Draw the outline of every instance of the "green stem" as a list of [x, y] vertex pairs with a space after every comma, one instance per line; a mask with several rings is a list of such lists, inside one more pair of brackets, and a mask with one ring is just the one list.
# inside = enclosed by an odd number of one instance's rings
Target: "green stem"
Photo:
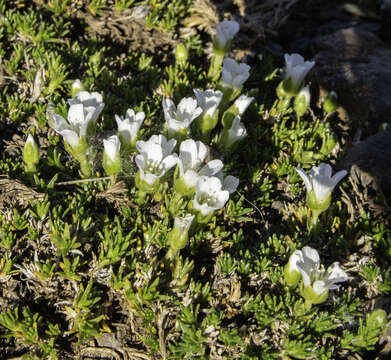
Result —
[[86, 155], [83, 155], [79, 157], [80, 167], [81, 167], [81, 171], [84, 177], [89, 178], [91, 175], [91, 168], [88, 160]]

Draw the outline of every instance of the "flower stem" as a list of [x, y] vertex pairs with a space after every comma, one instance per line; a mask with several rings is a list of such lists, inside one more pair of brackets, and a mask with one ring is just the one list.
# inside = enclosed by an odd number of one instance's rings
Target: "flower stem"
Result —
[[81, 170], [82, 173], [85, 178], [89, 178], [91, 175], [91, 168], [88, 160], [86, 155], [83, 154], [82, 156], [79, 156], [79, 159]]

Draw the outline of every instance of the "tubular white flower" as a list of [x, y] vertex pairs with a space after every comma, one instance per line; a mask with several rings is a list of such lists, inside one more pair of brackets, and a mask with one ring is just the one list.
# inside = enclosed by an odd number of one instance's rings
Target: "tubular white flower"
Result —
[[198, 105], [202, 110], [203, 116], [209, 116], [213, 118], [220, 103], [222, 99], [223, 95], [219, 89], [215, 91], [210, 89], [203, 91], [199, 89], [192, 89], [196, 97]]
[[299, 91], [303, 84], [304, 80], [308, 73], [313, 67], [316, 63], [313, 61], [305, 61], [301, 55], [297, 54], [285, 54], [284, 56], [286, 65], [285, 80], [290, 82], [291, 91], [295, 93]]
[[168, 133], [171, 135], [175, 133], [180, 131], [187, 130], [193, 121], [202, 113], [202, 109], [197, 106], [197, 101], [192, 98], [183, 98], [179, 103], [177, 108], [174, 103], [171, 99], [165, 98], [163, 101], [163, 109]]
[[141, 153], [134, 158], [140, 171], [140, 178], [148, 184], [152, 185], [164, 175], [170, 169], [177, 164], [177, 154], [171, 154], [175, 147], [176, 143], [175, 139], [168, 140], [162, 135], [154, 135], [147, 141], [137, 141], [136, 144], [137, 150]]
[[119, 156], [120, 146], [120, 142], [118, 136], [114, 135], [108, 138], [103, 140], [104, 146], [104, 151], [107, 155], [113, 162], [117, 160]]
[[139, 130], [145, 118], [145, 113], [141, 112], [135, 113], [134, 109], [127, 109], [125, 118], [122, 117], [115, 114], [115, 118], [117, 123], [119, 136], [124, 146], [129, 147], [133, 147]]
[[223, 60], [222, 75], [222, 87], [228, 87], [232, 88], [236, 90], [240, 88], [249, 77], [250, 66], [244, 63], [238, 63], [234, 60], [230, 58], [226, 58]]
[[176, 228], [182, 232], [188, 232], [193, 221], [195, 217], [195, 215], [188, 214], [182, 217], [175, 217], [174, 222], [174, 228]]
[[193, 201], [193, 205], [194, 209], [200, 212], [204, 216], [208, 215], [214, 211], [220, 209], [224, 207], [229, 198], [229, 192], [222, 189], [222, 184], [219, 178], [215, 177], [201, 176], [198, 180], [196, 186], [196, 191], [195, 196]]
[[224, 139], [224, 146], [226, 149], [230, 148], [233, 144], [247, 136], [247, 131], [244, 125], [241, 121], [241, 119], [239, 115], [234, 118], [231, 128], [225, 133], [227, 134]]
[[240, 27], [239, 28], [239, 24], [235, 21], [224, 20], [224, 21], [216, 25], [216, 38], [219, 48], [221, 49], [228, 50], [226, 49], [225, 49], [228, 42], [232, 40], [238, 32]]
[[330, 165], [324, 163], [320, 163], [319, 166], [314, 166], [310, 171], [308, 176], [301, 167], [295, 169], [303, 180], [308, 194], [313, 194], [317, 203], [323, 204], [329, 201], [332, 192], [335, 187], [347, 174], [347, 170], [342, 170], [338, 172], [332, 177], [332, 169]]
[[300, 251], [296, 251], [296, 256], [289, 265], [300, 271], [303, 281], [304, 288], [302, 292], [304, 297], [307, 296], [310, 301], [314, 303], [319, 303], [325, 301], [329, 290], [337, 289], [336, 283], [342, 282], [348, 280], [348, 275], [342, 270], [337, 262], [333, 263], [326, 271], [320, 263], [319, 253], [313, 248], [306, 246]]
[[196, 184], [199, 176], [213, 176], [222, 169], [223, 165], [222, 160], [213, 160], [209, 162], [201, 168], [201, 167], [204, 162], [207, 155], [207, 147], [200, 141], [195, 141], [191, 139], [187, 139], [181, 143], [179, 151], [178, 165], [181, 179], [188, 188], [193, 188]]
[[54, 128], [56, 132], [62, 135], [67, 142], [72, 148], [77, 147], [81, 139], [85, 140], [87, 143], [89, 140], [86, 132], [94, 126], [94, 118], [95, 114], [94, 111], [87, 111], [83, 104], [77, 104], [71, 105], [68, 111], [68, 122], [61, 116], [57, 114], [53, 114], [54, 122]]
[[82, 104], [84, 107], [85, 114], [89, 113], [91, 117], [91, 121], [95, 123], [97, 119], [104, 107], [103, 99], [101, 95], [97, 92], [79, 91], [76, 95], [74, 99], [68, 99], [68, 103], [70, 106], [78, 104]]

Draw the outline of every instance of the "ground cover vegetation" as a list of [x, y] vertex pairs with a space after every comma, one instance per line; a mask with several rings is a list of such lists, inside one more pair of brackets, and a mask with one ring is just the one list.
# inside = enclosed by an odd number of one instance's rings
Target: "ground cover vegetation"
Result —
[[[0, 359], [375, 359], [385, 342], [387, 297], [391, 291], [391, 238], [386, 195], [369, 190], [345, 170], [334, 167], [352, 135], [336, 114], [338, 95], [331, 91], [326, 98], [315, 100], [316, 86], [311, 83], [311, 71], [316, 64], [296, 54], [287, 54], [282, 59], [266, 52], [254, 58], [235, 51], [235, 39], [241, 28], [234, 20], [213, 23], [213, 37], [201, 31], [189, 30], [197, 12], [192, 1], [21, 1], [0, 0], [0, 127], [1, 131], [0, 182]], [[132, 22], [131, 29], [123, 25], [123, 18]]]

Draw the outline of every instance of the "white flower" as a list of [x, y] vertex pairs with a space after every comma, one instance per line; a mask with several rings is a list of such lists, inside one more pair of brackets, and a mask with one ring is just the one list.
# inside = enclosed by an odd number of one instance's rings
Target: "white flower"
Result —
[[125, 147], [133, 147], [139, 130], [145, 118], [145, 113], [141, 112], [135, 113], [133, 109], [128, 109], [125, 118], [120, 117], [122, 116], [114, 115], [118, 126], [118, 130], [119, 136]]
[[216, 25], [216, 39], [218, 43], [219, 48], [223, 50], [229, 50], [226, 47], [227, 43], [233, 39], [238, 32], [239, 30], [239, 24], [235, 21], [224, 20], [224, 21]]
[[222, 75], [222, 83], [223, 87], [228, 87], [232, 88], [236, 90], [240, 88], [249, 77], [249, 73], [250, 67], [246, 64], [243, 63], [239, 64], [234, 60], [230, 58], [226, 58], [223, 60]]
[[314, 304], [322, 302], [326, 300], [328, 294], [328, 290], [332, 290], [337, 288], [336, 283], [342, 282], [348, 280], [348, 277], [344, 270], [341, 269], [338, 262], [333, 263], [326, 271], [320, 263], [319, 253], [311, 247], [306, 246], [300, 251], [295, 252], [297, 256], [294, 259], [295, 264], [290, 264], [300, 271], [303, 281], [304, 290], [302, 292], [303, 296]]
[[232, 123], [231, 128], [226, 131], [224, 131], [223, 140], [223, 145], [225, 149], [226, 149], [230, 148], [233, 144], [247, 136], [247, 131], [244, 125], [241, 121], [241, 119], [239, 115], [234, 117], [234, 119]]
[[175, 217], [174, 222], [174, 228], [176, 228], [181, 231], [179, 232], [187, 233], [195, 217], [195, 215], [188, 214], [182, 217]]
[[148, 184], [153, 185], [158, 180], [170, 169], [177, 164], [177, 154], [171, 154], [175, 147], [176, 143], [175, 139], [168, 140], [162, 135], [154, 135], [147, 141], [137, 141], [136, 144], [137, 150], [141, 153], [134, 158], [140, 171], [140, 178]]
[[198, 210], [203, 216], [207, 216], [214, 211], [220, 209], [224, 207], [229, 198], [229, 191], [223, 190], [221, 182], [219, 178], [215, 177], [202, 176], [198, 178], [196, 186], [196, 191], [195, 196], [193, 201], [193, 205], [194, 209]]
[[248, 107], [254, 99], [253, 97], [249, 97], [245, 95], [241, 95], [235, 100], [234, 104], [236, 107], [238, 111], [238, 115], [242, 116]]
[[94, 110], [88, 111], [82, 103], [71, 105], [68, 111], [68, 122], [61, 116], [57, 114], [53, 114], [54, 122], [54, 127], [55, 131], [62, 135], [68, 144], [73, 148], [77, 147], [81, 138], [88, 142], [87, 131], [94, 127], [94, 120], [95, 114]]
[[223, 96], [222, 92], [218, 90], [216, 91], [209, 89], [205, 91], [203, 91], [199, 89], [193, 89], [194, 93], [196, 97], [198, 105], [202, 110], [202, 114], [205, 116], [209, 116], [213, 118], [219, 105], [221, 101]]
[[315, 65], [315, 61], [304, 61], [304, 58], [298, 54], [294, 54], [290, 55], [286, 54], [284, 55], [286, 65], [285, 80], [290, 83], [287, 87], [288, 92], [297, 93], [300, 89], [307, 74], [313, 67]]
[[68, 99], [68, 103], [70, 106], [78, 104], [83, 104], [85, 113], [91, 113], [91, 120], [95, 123], [97, 119], [104, 107], [103, 99], [101, 95], [97, 92], [79, 91], [76, 95], [74, 99]]
[[338, 172], [332, 177], [332, 169], [329, 164], [321, 163], [317, 166], [314, 166], [310, 171], [308, 176], [302, 168], [296, 168], [296, 170], [304, 182], [307, 192], [307, 202], [309, 201], [310, 208], [314, 208], [320, 210], [326, 210], [330, 202], [331, 194], [336, 185], [347, 175], [347, 170], [342, 170]]
[[120, 144], [120, 142], [118, 136], [114, 135], [108, 138], [103, 140], [104, 146], [104, 151], [113, 162], [117, 160], [119, 156]]
[[181, 143], [179, 151], [178, 165], [181, 179], [188, 189], [195, 187], [199, 176], [212, 176], [219, 172], [222, 169], [223, 165], [222, 161], [217, 159], [209, 162], [201, 168], [207, 155], [207, 147], [200, 141], [195, 141], [191, 139], [187, 139]]
[[165, 98], [167, 99], [163, 99], [163, 109], [168, 133], [172, 135], [177, 132], [187, 130], [193, 121], [202, 113], [202, 109], [197, 106], [197, 101], [192, 98], [183, 98], [179, 103], [177, 108], [171, 99]]

